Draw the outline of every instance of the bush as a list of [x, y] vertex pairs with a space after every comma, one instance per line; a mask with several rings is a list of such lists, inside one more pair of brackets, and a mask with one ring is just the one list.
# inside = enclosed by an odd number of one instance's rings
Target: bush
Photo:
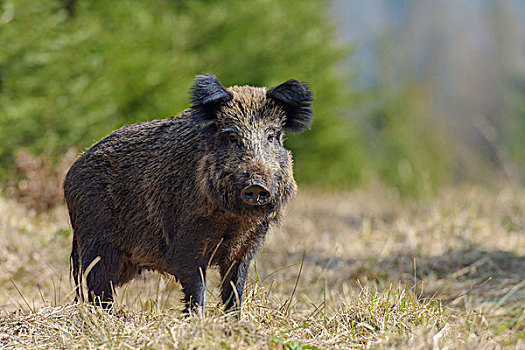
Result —
[[174, 115], [188, 106], [188, 89], [196, 73], [210, 72], [216, 74], [225, 85], [244, 84], [271, 86], [291, 78], [297, 78], [310, 83], [317, 98], [315, 105], [316, 118], [311, 132], [300, 135], [291, 135], [288, 143], [295, 153], [299, 181], [321, 185], [351, 186], [361, 180], [364, 164], [362, 144], [353, 122], [344, 116], [350, 98], [344, 75], [339, 70], [338, 64], [347, 52], [333, 44], [332, 26], [326, 12], [329, 2], [320, 0], [256, 0], [248, 3], [235, 0], [213, 1], [164, 1], [160, 0], [78, 1], [74, 12], [65, 10], [63, 1], [53, 0], [30, 1], [19, 0], [15, 2], [3, 2], [3, 14], [0, 24], [2, 48], [0, 54], [0, 155], [3, 177], [13, 174], [15, 153], [23, 147], [34, 154], [48, 153], [54, 160], [72, 146], [83, 149], [114, 129], [126, 124]]

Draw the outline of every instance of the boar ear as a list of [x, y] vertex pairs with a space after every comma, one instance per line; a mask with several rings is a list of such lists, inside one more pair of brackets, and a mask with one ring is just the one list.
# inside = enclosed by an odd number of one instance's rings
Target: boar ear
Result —
[[312, 93], [307, 84], [296, 80], [289, 80], [273, 88], [267, 92], [267, 96], [275, 101], [284, 108], [286, 115], [286, 120], [284, 125], [284, 129], [289, 131], [296, 132], [302, 131], [306, 129], [310, 129], [310, 123], [313, 117], [313, 112], [311, 106], [314, 99]]
[[233, 97], [232, 93], [227, 90], [213, 74], [205, 74], [201, 75], [197, 75], [194, 81], [194, 83], [190, 91], [192, 106], [200, 106], [214, 104], [224, 103], [232, 99]]

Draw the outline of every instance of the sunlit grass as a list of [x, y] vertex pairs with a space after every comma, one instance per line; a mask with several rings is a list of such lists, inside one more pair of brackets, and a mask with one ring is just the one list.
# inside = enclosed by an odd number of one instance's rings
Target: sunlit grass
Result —
[[209, 274], [207, 289], [207, 306], [202, 317], [183, 317], [179, 284], [170, 279], [148, 271], [119, 290], [114, 313], [110, 314], [85, 304], [72, 304], [72, 289], [68, 277], [68, 258], [71, 236], [64, 207], [36, 216], [17, 203], [4, 199], [0, 200], [0, 346], [19, 348], [114, 348], [305, 349], [400, 348], [417, 349], [440, 348], [492, 349], [496, 347], [525, 348], [525, 191], [518, 188], [506, 188], [499, 191], [465, 189], [443, 192], [436, 200], [425, 202], [401, 202], [394, 193], [379, 189], [349, 193], [331, 194], [303, 191], [290, 208], [288, 217], [282, 227], [271, 232], [252, 269], [247, 284], [241, 317], [237, 319], [225, 314], [219, 301], [219, 276], [215, 270]]

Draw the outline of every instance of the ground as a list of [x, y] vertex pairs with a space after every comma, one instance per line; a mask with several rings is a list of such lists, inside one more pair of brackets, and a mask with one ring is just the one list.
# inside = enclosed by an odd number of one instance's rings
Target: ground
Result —
[[420, 200], [400, 199], [395, 192], [384, 189], [372, 189], [341, 193], [328, 193], [303, 189], [291, 206], [283, 226], [272, 230], [251, 271], [245, 294], [245, 301], [240, 319], [222, 314], [219, 302], [218, 276], [213, 272], [208, 280], [207, 307], [203, 317], [182, 317], [179, 284], [149, 271], [118, 291], [118, 302], [112, 315], [85, 304], [74, 304], [69, 275], [69, 257], [71, 234], [65, 208], [59, 207], [47, 213], [37, 215], [12, 200], [0, 198], [0, 348], [70, 348], [241, 349], [346, 349], [350, 348], [465, 349], [525, 348], [525, 190], [511, 185], [498, 189], [465, 188], [445, 190], [435, 198]]

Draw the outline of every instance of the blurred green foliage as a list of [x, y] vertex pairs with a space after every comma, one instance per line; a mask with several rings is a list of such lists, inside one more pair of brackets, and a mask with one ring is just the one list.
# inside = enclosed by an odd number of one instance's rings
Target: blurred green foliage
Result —
[[453, 154], [444, 131], [429, 117], [433, 112], [428, 110], [430, 104], [425, 89], [417, 84], [413, 83], [397, 88], [379, 85], [373, 96], [375, 101], [371, 112], [367, 114], [370, 135], [368, 148], [372, 161], [372, 167], [376, 169], [379, 177], [382, 181], [398, 189], [400, 193], [416, 196], [427, 196], [435, 194], [440, 187], [450, 181], [450, 177], [453, 170]]
[[[400, 193], [418, 196], [432, 194], [443, 185], [455, 181], [462, 165], [457, 147], [460, 143], [438, 121], [445, 120], [433, 106], [432, 85], [416, 79], [398, 51], [396, 42], [389, 33], [378, 44], [377, 81], [373, 88], [363, 93], [353, 93], [351, 76], [344, 70], [350, 50], [335, 44], [334, 23], [328, 12], [331, 3], [327, 0], [256, 0], [249, 2], [234, 0], [213, 1], [205, 0], [123, 0], [119, 1], [41, 0], [0, 1], [0, 180], [14, 175], [16, 153], [24, 147], [33, 153], [59, 157], [71, 146], [84, 149], [113, 130], [127, 124], [175, 115], [190, 105], [188, 91], [196, 74], [207, 72], [217, 75], [225, 86], [235, 85], [274, 86], [293, 77], [310, 83], [316, 97], [315, 116], [311, 131], [288, 135], [287, 146], [294, 151], [297, 182], [324, 187], [350, 187], [362, 184], [366, 179], [375, 178], [398, 189]], [[501, 138], [502, 147], [525, 169], [523, 90], [522, 84], [517, 87], [518, 95], [509, 105], [521, 105], [522, 110], [513, 110]]]
[[507, 94], [509, 100], [510, 111], [508, 111], [509, 117], [502, 132], [502, 138], [505, 148], [509, 150], [510, 155], [520, 168], [518, 176], [521, 176], [521, 181], [525, 181], [525, 77], [520, 77], [518, 74], [517, 77], [509, 78], [510, 82], [510, 93]]
[[[123, 125], [177, 114], [189, 105], [188, 90], [196, 73], [208, 72], [216, 74], [225, 86], [237, 85], [273, 86], [293, 77], [309, 82], [316, 96], [315, 117], [311, 132], [289, 136], [288, 145], [295, 153], [297, 181], [326, 186], [350, 186], [361, 182], [366, 166], [363, 145], [357, 126], [344, 114], [351, 106], [352, 97], [338, 63], [349, 52], [334, 45], [332, 24], [327, 15], [327, 0], [257, 0], [246, 2], [234, 0], [212, 1], [201, 0], [183, 1], [151, 0], [94, 1], [17, 0], [3, 2], [0, 28], [0, 158], [4, 178], [11, 173], [16, 152], [23, 146], [35, 154], [44, 153], [57, 157], [72, 145], [84, 149], [103, 136]], [[66, 9], [66, 2], [75, 3], [73, 17]]]

